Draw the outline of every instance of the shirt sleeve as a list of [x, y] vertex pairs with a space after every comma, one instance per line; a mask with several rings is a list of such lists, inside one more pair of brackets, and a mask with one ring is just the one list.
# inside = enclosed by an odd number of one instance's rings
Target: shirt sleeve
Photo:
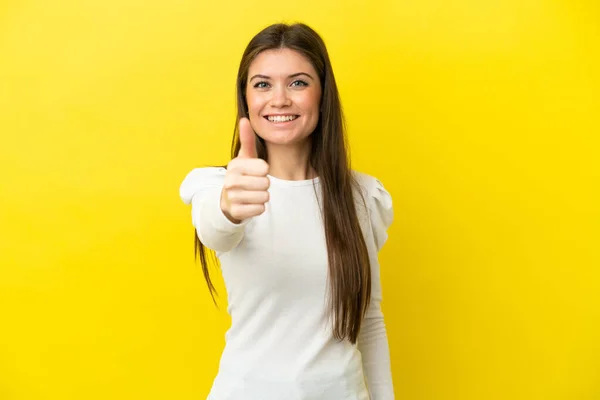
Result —
[[367, 187], [366, 200], [374, 245], [376, 252], [370, 255], [371, 263], [372, 284], [371, 299], [367, 312], [363, 320], [357, 343], [358, 348], [361, 353], [363, 362], [363, 368], [371, 400], [394, 400], [394, 394], [388, 341], [383, 312], [381, 308], [382, 294], [378, 256], [379, 251], [387, 240], [387, 230], [393, 220], [393, 210], [391, 196], [377, 179], [369, 177]]
[[238, 224], [231, 222], [224, 214], [220, 207], [220, 201], [226, 169], [216, 167], [206, 167], [193, 169], [185, 178], [180, 187], [180, 196], [185, 204], [191, 204], [192, 223], [201, 242], [209, 248], [218, 252], [226, 252], [237, 246], [243, 237], [245, 227], [250, 219], [245, 220]]

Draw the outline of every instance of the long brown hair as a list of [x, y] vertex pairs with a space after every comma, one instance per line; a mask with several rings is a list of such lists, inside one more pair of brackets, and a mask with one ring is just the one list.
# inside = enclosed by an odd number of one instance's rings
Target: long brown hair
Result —
[[[245, 94], [249, 67], [256, 56], [264, 50], [286, 48], [297, 51], [309, 60], [319, 75], [322, 91], [320, 120], [311, 136], [312, 149], [309, 162], [319, 178], [322, 189], [322, 210], [328, 255], [329, 269], [328, 281], [330, 290], [329, 305], [333, 323], [333, 334], [336, 339], [346, 339], [355, 344], [371, 295], [371, 271], [369, 258], [356, 210], [355, 194], [362, 195], [358, 185], [352, 174], [342, 110], [337, 87], [326, 47], [321, 37], [306, 24], [274, 24], [259, 32], [250, 42], [244, 52], [237, 75], [237, 115], [232, 142], [231, 157], [236, 158], [241, 147], [237, 122], [243, 117], [247, 117], [247, 105]], [[206, 249], [195, 233], [195, 256], [199, 258], [213, 300], [216, 292], [209, 274]], [[266, 147], [263, 140], [257, 136], [257, 153], [260, 158], [267, 160]]]

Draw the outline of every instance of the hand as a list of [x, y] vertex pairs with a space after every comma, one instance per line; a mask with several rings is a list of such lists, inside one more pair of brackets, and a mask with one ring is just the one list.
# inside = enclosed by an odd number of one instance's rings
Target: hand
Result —
[[269, 166], [266, 161], [258, 158], [256, 149], [255, 134], [247, 118], [242, 118], [239, 123], [239, 134], [241, 146], [238, 156], [229, 162], [226, 173], [220, 203], [221, 209], [227, 218], [234, 223], [239, 223], [245, 219], [262, 214], [265, 210], [265, 204], [269, 199], [268, 189], [271, 184], [267, 176], [269, 170]]

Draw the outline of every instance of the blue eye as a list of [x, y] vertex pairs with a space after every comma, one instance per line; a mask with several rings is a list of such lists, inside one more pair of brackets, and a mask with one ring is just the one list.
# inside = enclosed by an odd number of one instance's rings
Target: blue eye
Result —
[[260, 81], [253, 85], [255, 86], [252, 87], [257, 88], [266, 88], [268, 85], [268, 83], [264, 81]]
[[292, 86], [308, 86], [308, 83], [302, 80], [297, 80], [292, 83]]

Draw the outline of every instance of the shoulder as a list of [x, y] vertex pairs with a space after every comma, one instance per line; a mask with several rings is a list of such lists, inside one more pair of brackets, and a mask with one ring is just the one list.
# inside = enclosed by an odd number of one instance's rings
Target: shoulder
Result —
[[380, 248], [387, 237], [386, 231], [391, 224], [394, 218], [394, 212], [391, 193], [385, 187], [381, 180], [373, 176], [357, 171], [352, 170], [353, 175], [357, 184], [360, 189], [361, 194], [368, 211], [378, 248]]
[[201, 168], [195, 168], [188, 173], [183, 180], [180, 186], [180, 196], [184, 203], [189, 204], [196, 193], [208, 189], [216, 188], [221, 186], [225, 177], [226, 169], [222, 167], [203, 167]]
[[359, 171], [353, 170], [352, 173], [355, 180], [360, 189], [361, 189], [362, 195], [366, 197], [366, 199], [371, 198], [390, 197], [391, 202], [391, 195], [385, 187], [381, 180], [373, 176]]

